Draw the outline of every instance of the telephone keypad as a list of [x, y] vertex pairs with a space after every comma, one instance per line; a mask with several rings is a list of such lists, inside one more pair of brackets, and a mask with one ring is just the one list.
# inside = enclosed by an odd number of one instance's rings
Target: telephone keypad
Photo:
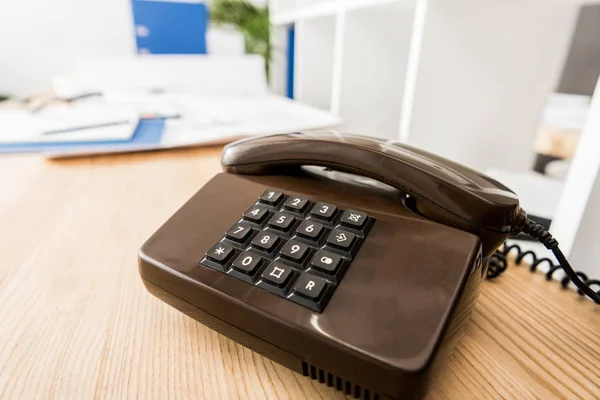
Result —
[[257, 201], [242, 214], [242, 219], [231, 226], [222, 239], [207, 251], [200, 264], [247, 282], [317, 312], [322, 312], [360, 248], [375, 220], [364, 212], [353, 210], [344, 210], [333, 204], [322, 202], [312, 202], [304, 196], [288, 195], [276, 189], [269, 189], [260, 195]]

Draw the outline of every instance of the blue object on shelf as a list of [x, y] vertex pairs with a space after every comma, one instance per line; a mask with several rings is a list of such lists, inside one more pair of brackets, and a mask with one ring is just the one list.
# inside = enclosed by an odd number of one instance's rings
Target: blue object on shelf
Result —
[[295, 29], [294, 25], [290, 25], [288, 32], [288, 41], [287, 74], [287, 95], [290, 99], [294, 99], [294, 65], [295, 43]]
[[99, 141], [81, 142], [36, 142], [20, 143], [0, 144], [0, 153], [15, 153], [74, 150], [103, 149], [120, 149], [135, 148], [144, 145], [160, 144], [165, 124], [164, 119], [141, 119], [132, 137], [126, 140]]
[[192, 3], [188, 2], [159, 1], [154, 0], [132, 0], [132, 7], [136, 38], [137, 52], [141, 54], [206, 54], [206, 33], [208, 22], [208, 10], [206, 4], [199, 2]]

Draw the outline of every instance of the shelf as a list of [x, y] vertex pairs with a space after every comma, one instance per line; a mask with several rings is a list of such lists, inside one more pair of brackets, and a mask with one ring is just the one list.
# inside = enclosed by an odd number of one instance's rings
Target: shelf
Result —
[[376, 5], [378, 6], [346, 12], [339, 87], [339, 103], [334, 102], [332, 110], [340, 115], [344, 122], [339, 130], [370, 135], [394, 140], [398, 138], [400, 120], [413, 18], [414, 0]]
[[360, 9], [385, 4], [396, 3], [406, 1], [404, 0], [282, 0], [271, 2], [271, 22], [275, 25], [289, 24], [297, 21], [334, 15], [342, 12]]
[[303, 103], [326, 110], [330, 110], [331, 106], [333, 74], [333, 67], [336, 20], [334, 16], [299, 21], [295, 26], [296, 33], [294, 76], [295, 98]]

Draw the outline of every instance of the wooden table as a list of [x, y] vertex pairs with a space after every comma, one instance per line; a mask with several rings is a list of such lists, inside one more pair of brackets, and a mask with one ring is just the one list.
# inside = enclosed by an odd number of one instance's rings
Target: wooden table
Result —
[[[217, 148], [49, 162], [37, 156], [2, 156], [0, 165], [0, 399], [177, 398], [247, 398], [268, 399], [343, 398], [341, 394], [275, 364], [199, 324], [146, 293], [138, 275], [136, 257], [139, 246], [220, 168]], [[523, 268], [513, 267], [495, 282], [486, 282], [463, 339], [431, 390], [430, 399], [544, 398], [587, 399], [600, 398], [600, 308], [553, 283], [546, 282], [541, 274], [531, 274]]]

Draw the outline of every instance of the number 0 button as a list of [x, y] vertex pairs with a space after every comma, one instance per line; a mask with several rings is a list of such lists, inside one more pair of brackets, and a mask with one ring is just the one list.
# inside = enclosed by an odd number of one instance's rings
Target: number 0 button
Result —
[[236, 258], [232, 265], [232, 267], [246, 274], [250, 275], [254, 273], [259, 265], [261, 261], [261, 257], [248, 251], [244, 251]]
[[279, 239], [277, 235], [271, 233], [265, 232], [261, 232], [252, 240], [251, 244], [255, 247], [262, 249], [269, 252], [275, 247]]

